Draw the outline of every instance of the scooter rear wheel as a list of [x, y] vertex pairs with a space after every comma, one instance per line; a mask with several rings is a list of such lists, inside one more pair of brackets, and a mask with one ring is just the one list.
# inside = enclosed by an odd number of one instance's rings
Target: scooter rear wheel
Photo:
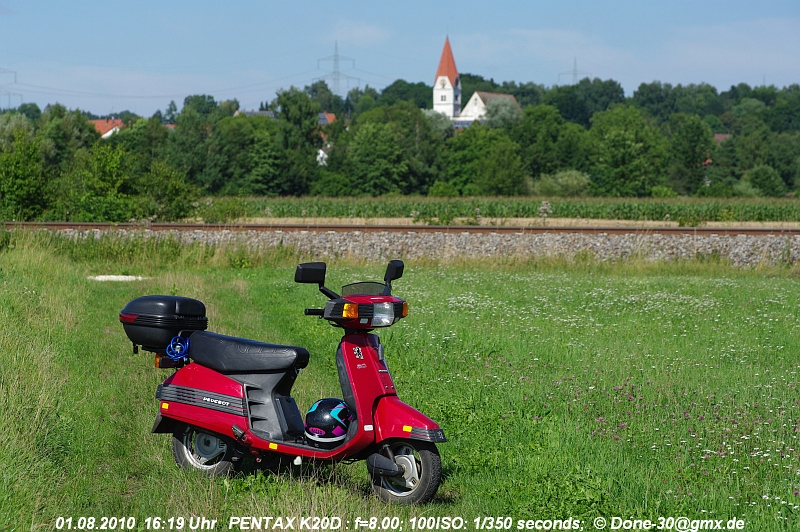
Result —
[[[435, 444], [416, 440], [396, 440], [389, 443], [389, 448], [396, 464], [400, 466], [404, 473], [398, 476], [383, 476], [376, 473], [371, 475], [372, 488], [379, 498], [388, 503], [411, 504], [425, 503], [431, 500], [438, 489], [441, 479], [441, 460]], [[391, 458], [384, 449], [383, 454]]]
[[234, 471], [234, 445], [232, 441], [217, 434], [211, 433], [190, 425], [180, 424], [174, 431], [172, 441], [173, 456], [177, 464], [185, 469], [201, 471], [209, 476], [227, 475]]

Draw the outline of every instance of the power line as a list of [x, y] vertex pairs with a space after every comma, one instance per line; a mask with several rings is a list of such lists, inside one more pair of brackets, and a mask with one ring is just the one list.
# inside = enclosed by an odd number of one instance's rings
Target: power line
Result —
[[356, 80], [359, 84], [361, 79], [340, 73], [340, 61], [352, 61], [352, 68], [355, 68], [355, 63], [354, 59], [338, 55], [338, 41], [336, 41], [334, 55], [317, 60], [317, 65], [318, 69], [321, 61], [333, 61], [333, 71], [328, 75], [318, 79], [331, 79], [332, 83], [331, 91], [335, 94], [341, 96], [340, 84], [342, 79], [348, 80], [348, 91], [350, 87], [349, 80]]
[[572, 83], [573, 85], [578, 83], [578, 76], [581, 75], [588, 77], [591, 77], [591, 73], [586, 72], [578, 71], [577, 66], [577, 57], [575, 57], [572, 70], [560, 73], [558, 74], [559, 78], [558, 80], [560, 84], [562, 74], [563, 75], [572, 75]]
[[[11, 109], [11, 101], [12, 97], [19, 97], [21, 106], [23, 101], [23, 96], [21, 93], [10, 91], [6, 89], [2, 86], [0, 86], [0, 95], [5, 95], [8, 99], [8, 108]], [[16, 84], [17, 80], [17, 71], [1, 68], [0, 69], [0, 75], [4, 75], [9, 74], [13, 75], [14, 80], [12, 84]]]

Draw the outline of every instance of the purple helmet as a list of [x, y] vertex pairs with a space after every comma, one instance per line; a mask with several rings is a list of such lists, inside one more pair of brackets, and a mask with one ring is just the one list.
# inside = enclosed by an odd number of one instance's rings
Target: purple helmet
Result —
[[345, 438], [352, 416], [350, 411], [342, 399], [326, 398], [318, 401], [311, 406], [306, 415], [305, 428], [305, 435], [309, 444], [320, 448], [331, 449], [341, 444]]

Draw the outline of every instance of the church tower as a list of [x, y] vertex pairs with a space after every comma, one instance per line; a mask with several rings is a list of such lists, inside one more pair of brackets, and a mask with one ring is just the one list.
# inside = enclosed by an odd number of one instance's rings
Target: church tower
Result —
[[448, 37], [445, 42], [436, 75], [433, 91], [433, 109], [438, 112], [442, 113], [452, 119], [456, 118], [460, 115], [461, 109], [461, 86], [460, 79], [453, 56]]

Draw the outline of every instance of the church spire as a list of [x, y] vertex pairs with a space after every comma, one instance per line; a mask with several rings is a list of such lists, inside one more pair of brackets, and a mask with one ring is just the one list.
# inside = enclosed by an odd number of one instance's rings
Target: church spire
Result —
[[461, 111], [461, 84], [452, 51], [450, 45], [449, 38], [447, 36], [440, 60], [433, 89], [433, 109], [451, 118], [455, 118], [459, 116]]
[[440, 60], [436, 75], [436, 79], [442, 76], [447, 77], [450, 82], [451, 86], [455, 86], [458, 78], [458, 73], [453, 55], [449, 41], [449, 35], [446, 39]]

